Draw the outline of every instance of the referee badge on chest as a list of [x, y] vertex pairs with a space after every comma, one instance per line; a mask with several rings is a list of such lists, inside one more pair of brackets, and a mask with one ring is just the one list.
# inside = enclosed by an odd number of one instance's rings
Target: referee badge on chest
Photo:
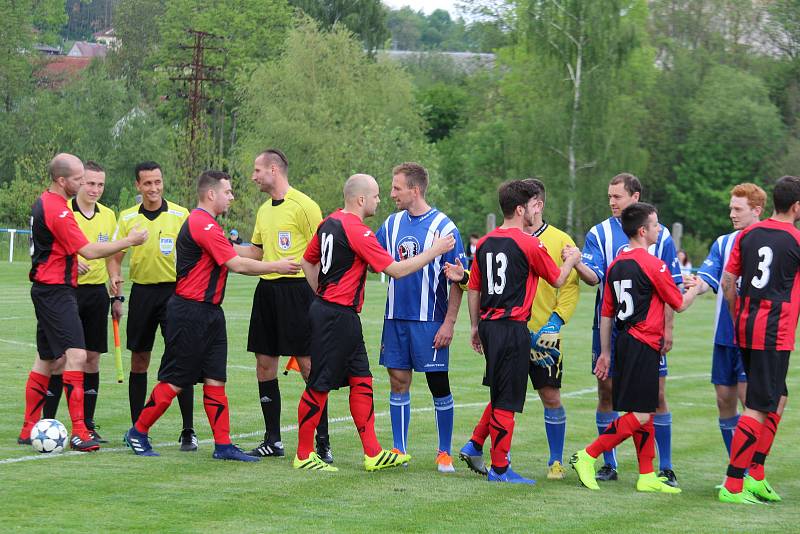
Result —
[[291, 238], [291, 232], [287, 231], [280, 231], [278, 234], [278, 244], [280, 249], [285, 250], [290, 249], [292, 243]]
[[171, 254], [174, 248], [174, 238], [170, 237], [161, 236], [159, 239], [159, 247], [162, 254], [167, 256]]

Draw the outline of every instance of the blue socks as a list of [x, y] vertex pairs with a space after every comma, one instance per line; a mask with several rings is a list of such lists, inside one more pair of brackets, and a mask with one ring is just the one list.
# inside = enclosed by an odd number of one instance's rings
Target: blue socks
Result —
[[[616, 411], [607, 412], [596, 411], [596, 423], [598, 430], [598, 434], [601, 435], [608, 426], [612, 422], [620, 416]], [[604, 463], [615, 469], [617, 468], [616, 453], [615, 454], [616, 449], [603, 453], [604, 459]]]
[[393, 443], [395, 448], [404, 453], [406, 452], [408, 433], [410, 418], [410, 391], [403, 393], [390, 393], [390, 414], [393, 437]]
[[547, 465], [551, 465], [556, 461], [563, 463], [563, 451], [565, 438], [566, 424], [566, 413], [564, 407], [561, 406], [554, 409], [544, 408], [544, 414], [545, 428], [550, 451], [550, 458]]
[[671, 434], [672, 418], [671, 413], [658, 413], [654, 415], [655, 439], [658, 450], [659, 462], [659, 470], [672, 469], [671, 454]]
[[454, 401], [451, 393], [444, 397], [433, 397], [435, 412], [435, 418], [439, 439], [439, 443], [438, 450], [450, 454], [453, 429], [454, 411]]
[[732, 439], [739, 419], [739, 414], [729, 418], [719, 418], [719, 426], [726, 449], [728, 457], [730, 457]]

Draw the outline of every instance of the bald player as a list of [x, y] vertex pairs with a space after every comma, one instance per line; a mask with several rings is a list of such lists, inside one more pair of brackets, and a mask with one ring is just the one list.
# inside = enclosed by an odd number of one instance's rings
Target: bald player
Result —
[[40, 418], [50, 376], [61, 357], [65, 358], [63, 383], [72, 425], [71, 448], [85, 452], [99, 449], [99, 443], [92, 438], [84, 420], [84, 372], [87, 360], [86, 345], [77, 302], [78, 254], [88, 260], [110, 256], [128, 247], [141, 245], [148, 237], [147, 231], [134, 226], [125, 238], [112, 242], [100, 242], [90, 243], [78, 225], [67, 201], [76, 195], [84, 181], [84, 165], [75, 155], [63, 153], [55, 156], [47, 165], [52, 184], [32, 205], [31, 224], [31, 254], [32, 266], [29, 276], [32, 283], [31, 295], [37, 320], [37, 354], [25, 388], [25, 418], [18, 440], [18, 444], [31, 444], [31, 429]]
[[363, 303], [367, 267], [397, 279], [417, 271], [454, 247], [455, 239], [451, 234], [441, 238], [437, 235], [428, 249], [416, 256], [397, 262], [381, 246], [372, 230], [362, 221], [374, 215], [380, 201], [378, 184], [372, 176], [357, 173], [348, 179], [344, 187], [345, 206], [323, 220], [309, 244], [301, 263], [307, 280], [316, 294], [309, 311], [311, 326], [311, 372], [298, 408], [299, 430], [298, 447], [293, 466], [298, 469], [332, 471], [339, 470], [326, 463], [313, 449], [314, 433], [330, 391], [345, 386], [350, 386], [350, 410], [363, 446], [365, 470], [370, 471], [402, 465], [410, 460], [410, 455], [382, 449], [375, 434], [372, 379], [359, 316]]

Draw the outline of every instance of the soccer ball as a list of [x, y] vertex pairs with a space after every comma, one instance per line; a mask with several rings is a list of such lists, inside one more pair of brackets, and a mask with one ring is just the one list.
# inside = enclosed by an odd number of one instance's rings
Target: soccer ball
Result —
[[41, 453], [58, 453], [62, 452], [67, 440], [67, 431], [63, 424], [57, 420], [53, 419], [40, 419], [34, 426], [31, 432], [31, 439], [33, 448]]

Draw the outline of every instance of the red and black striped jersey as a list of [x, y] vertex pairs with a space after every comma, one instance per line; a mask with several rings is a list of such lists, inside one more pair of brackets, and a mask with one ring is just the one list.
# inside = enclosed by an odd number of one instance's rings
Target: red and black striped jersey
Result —
[[530, 319], [531, 305], [535, 295], [540, 276], [552, 285], [560, 275], [560, 270], [550, 256], [541, 241], [517, 228], [496, 228], [478, 242], [470, 273], [469, 289], [480, 291], [480, 314], [482, 320], [496, 320], [505, 319], [526, 322]]
[[671, 271], [663, 261], [649, 253], [645, 248], [633, 248], [620, 253], [610, 265], [606, 275], [601, 312], [602, 317], [613, 317], [617, 330], [625, 330], [636, 339], [658, 351], [662, 349], [665, 327], [665, 303], [674, 309], [680, 308], [683, 301], [682, 294], [673, 280]]
[[228, 269], [225, 263], [237, 255], [233, 247], [224, 234], [223, 230], [211, 214], [197, 207], [190, 214], [180, 229], [176, 242], [176, 271], [177, 275], [176, 294], [186, 299], [218, 305], [222, 303], [226, 284]]
[[364, 298], [364, 289], [368, 264], [376, 272], [381, 272], [394, 261], [378, 241], [374, 233], [357, 215], [345, 212], [340, 209], [330, 215], [320, 223], [304, 254], [304, 259], [312, 264], [320, 263], [317, 293], [323, 300], [352, 308], [357, 312], [361, 311]]
[[769, 219], [750, 226], [740, 232], [734, 244], [725, 271], [742, 278], [734, 312], [735, 331], [737, 344], [743, 348], [759, 350], [793, 350], [800, 306], [800, 278], [797, 273], [800, 266], [800, 232], [792, 224]]
[[90, 243], [76, 222], [72, 210], [68, 207], [66, 198], [46, 190], [33, 204], [31, 215], [31, 253], [32, 267], [29, 273], [29, 280], [43, 284], [77, 286], [77, 251]]

